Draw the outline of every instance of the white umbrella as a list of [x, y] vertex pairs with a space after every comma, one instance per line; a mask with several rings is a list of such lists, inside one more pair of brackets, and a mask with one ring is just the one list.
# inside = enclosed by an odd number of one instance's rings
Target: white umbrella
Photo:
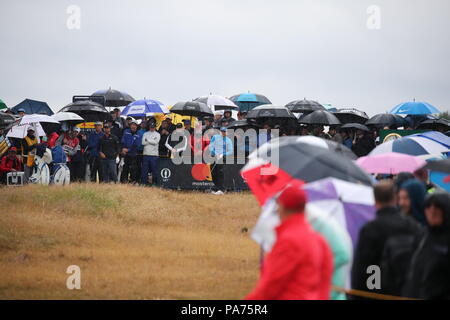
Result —
[[215, 107], [215, 110], [226, 109], [238, 109], [238, 106], [233, 102], [229, 99], [222, 96], [216, 95], [209, 95], [207, 96], [203, 96], [196, 99], [193, 101], [201, 102], [207, 104], [210, 108]]
[[71, 112], [60, 112], [55, 114], [51, 117], [55, 120], [60, 122], [64, 122], [66, 121], [72, 123], [81, 123], [86, 121], [82, 118], [82, 117], [75, 113]]
[[35, 126], [31, 125], [15, 125], [11, 128], [7, 134], [7, 137], [11, 138], [15, 138], [24, 139], [27, 134], [28, 129], [30, 128], [34, 129], [37, 136], [46, 136], [46, 134], [39, 122]]
[[26, 115], [22, 117], [19, 123], [19, 126], [26, 125], [34, 124], [43, 122], [50, 123], [58, 123], [60, 122], [56, 120], [50, 116], [46, 115], [38, 114], [32, 114], [30, 115]]

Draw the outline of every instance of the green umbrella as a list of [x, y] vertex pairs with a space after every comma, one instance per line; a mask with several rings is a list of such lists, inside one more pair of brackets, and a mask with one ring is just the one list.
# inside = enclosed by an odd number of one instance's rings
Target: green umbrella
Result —
[[6, 109], [7, 107], [7, 106], [4, 101], [0, 99], [0, 111], [2, 109]]

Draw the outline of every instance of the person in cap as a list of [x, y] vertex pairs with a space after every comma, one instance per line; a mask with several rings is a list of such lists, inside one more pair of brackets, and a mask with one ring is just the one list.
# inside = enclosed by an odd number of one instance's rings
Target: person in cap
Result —
[[215, 113], [214, 111], [214, 119], [213, 126], [216, 127], [220, 128], [222, 125], [222, 120], [223, 116], [221, 112], [220, 111], [216, 111]]
[[67, 158], [67, 165], [70, 171], [71, 180], [76, 181], [80, 178], [76, 171], [80, 167], [78, 162], [73, 163], [74, 157], [76, 158], [77, 153], [81, 150], [80, 143], [78, 136], [81, 130], [79, 127], [75, 127], [68, 132], [64, 133], [62, 138], [61, 145], [66, 154]]
[[6, 183], [7, 173], [12, 172], [21, 171], [22, 169], [22, 163], [20, 159], [17, 155], [17, 148], [15, 147], [11, 147], [8, 152], [8, 154], [2, 157], [0, 165], [0, 178], [2, 182], [2, 183]]
[[99, 178], [99, 182], [103, 182], [103, 171], [102, 164], [99, 152], [99, 146], [100, 140], [104, 134], [102, 129], [103, 125], [102, 122], [95, 122], [94, 127], [95, 125], [95, 130], [89, 134], [87, 146], [88, 152], [88, 161], [90, 168], [91, 178], [92, 183], [97, 181], [97, 173]]
[[306, 192], [299, 186], [291, 185], [281, 192], [277, 200], [280, 223], [276, 228], [276, 242], [264, 259], [259, 280], [254, 290], [245, 297], [249, 300], [328, 300], [330, 296], [333, 259], [331, 251], [325, 239], [313, 229], [307, 221], [304, 211], [307, 200]]
[[25, 109], [21, 108], [20, 108], [16, 111], [18, 111], [18, 115], [21, 117], [22, 117], [26, 114]]
[[332, 126], [330, 126], [328, 133], [330, 137], [331, 140], [340, 144], [344, 143], [343, 142], [343, 138], [339, 132], [338, 127], [339, 126], [334, 125]]
[[164, 119], [166, 120], [168, 125], [168, 129], [169, 133], [172, 133], [175, 129], [176, 131], [176, 126], [177, 125], [173, 124], [171, 116], [168, 116]]
[[194, 129], [192, 128], [192, 124], [191, 120], [184, 119], [186, 120], [183, 120], [184, 125], [184, 129], [188, 131], [191, 136], [194, 132]]
[[213, 129], [213, 125], [214, 119], [211, 117], [206, 117], [202, 120], [204, 120], [204, 124], [202, 128], [203, 132], [206, 132], [208, 130]]
[[[112, 119], [111, 119], [116, 126], [121, 130], [123, 130], [127, 125], [125, 119], [123, 119], [120, 115], [121, 112], [119, 108], [114, 108], [111, 115], [112, 115]], [[113, 133], [113, 127], [115, 126], [112, 126], [111, 129], [111, 133]]]
[[148, 178], [150, 171], [152, 174], [152, 185], [157, 185], [157, 180], [158, 172], [157, 170], [158, 166], [159, 150], [160, 134], [156, 130], [156, 126], [152, 121], [149, 125], [149, 130], [144, 134], [142, 139], [143, 151], [143, 158], [141, 178], [141, 184], [146, 185], [148, 184]]
[[120, 178], [122, 183], [137, 183], [139, 180], [138, 152], [138, 148], [141, 142], [138, 132], [138, 124], [136, 120], [132, 120], [129, 125], [131, 126], [124, 131], [121, 141], [121, 153], [124, 158], [124, 163], [122, 171]]
[[28, 127], [27, 134], [22, 141], [22, 156], [24, 160], [24, 173], [25, 171], [24, 177], [26, 183], [31, 175], [33, 170], [36, 150], [38, 144], [38, 140], [32, 127]]
[[112, 130], [111, 125], [108, 123], [104, 125], [104, 134], [101, 138], [99, 144], [99, 154], [101, 159], [103, 171], [103, 182], [106, 183], [112, 182], [117, 183], [118, 181], [117, 168], [116, 163], [116, 159], [119, 154], [120, 150], [120, 143], [118, 137], [112, 134], [111, 131]]
[[179, 123], [176, 126], [176, 130], [169, 134], [166, 141], [165, 146], [170, 152], [171, 159], [172, 158], [176, 157], [174, 156], [180, 157], [184, 154], [183, 153], [187, 148], [189, 141], [189, 133], [183, 129], [183, 124]]
[[223, 195], [225, 191], [224, 180], [224, 169], [225, 157], [233, 155], [233, 144], [231, 140], [227, 135], [227, 127], [221, 127], [220, 134], [215, 134], [211, 139], [208, 148], [212, 157], [215, 159], [211, 169], [212, 178], [214, 185], [212, 193], [218, 195]]
[[226, 121], [230, 124], [235, 121], [237, 120], [232, 117], [232, 112], [231, 110], [227, 110], [225, 111], [224, 112], [224, 116], [222, 120], [223, 121], [225, 120]]

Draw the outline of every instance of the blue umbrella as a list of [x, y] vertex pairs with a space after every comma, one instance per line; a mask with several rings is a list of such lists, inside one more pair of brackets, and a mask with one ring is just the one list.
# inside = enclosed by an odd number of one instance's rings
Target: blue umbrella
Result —
[[446, 146], [427, 137], [419, 136], [411, 135], [413, 136], [408, 136], [395, 140], [388, 141], [381, 144], [374, 149], [369, 155], [375, 155], [393, 152], [408, 154], [413, 156], [430, 155], [437, 155], [449, 152], [450, 148]]
[[418, 134], [412, 135], [412, 137], [417, 136], [424, 137], [433, 141], [437, 142], [442, 145], [450, 149], [450, 137], [449, 137], [444, 134], [440, 132], [434, 131], [428, 131], [430, 132], [426, 132]]
[[428, 103], [424, 102], [417, 102], [413, 101], [415, 102], [408, 102], [402, 103], [393, 108], [390, 113], [395, 114], [420, 115], [431, 114], [440, 113], [440, 111], [435, 107]]
[[235, 103], [239, 107], [241, 112], [247, 112], [258, 106], [268, 104], [272, 104], [272, 102], [266, 97], [264, 95], [251, 93], [244, 93], [236, 95], [229, 97], [231, 101]]
[[147, 100], [138, 100], [131, 103], [125, 107], [121, 114], [125, 116], [140, 117], [144, 117], [150, 113], [160, 113], [169, 114], [170, 112], [168, 108], [162, 103], [156, 100], [145, 99]]

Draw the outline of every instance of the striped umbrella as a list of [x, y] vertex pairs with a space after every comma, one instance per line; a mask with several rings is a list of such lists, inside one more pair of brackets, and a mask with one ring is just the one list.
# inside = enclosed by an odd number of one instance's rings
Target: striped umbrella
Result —
[[420, 115], [433, 114], [441, 113], [440, 112], [440, 110], [430, 104], [426, 102], [417, 102], [413, 101], [415, 102], [408, 102], [402, 103], [393, 108], [390, 113], [395, 114]]
[[170, 110], [162, 103], [156, 100], [146, 99], [142, 100], [138, 100], [133, 102], [128, 105], [122, 110], [121, 115], [135, 117], [144, 117], [150, 114], [158, 113], [169, 114]]
[[435, 155], [450, 151], [450, 148], [428, 138], [414, 135], [415, 136], [407, 136], [396, 140], [390, 141], [383, 143], [375, 148], [369, 155], [376, 155], [394, 152], [412, 155], [412, 156]]

